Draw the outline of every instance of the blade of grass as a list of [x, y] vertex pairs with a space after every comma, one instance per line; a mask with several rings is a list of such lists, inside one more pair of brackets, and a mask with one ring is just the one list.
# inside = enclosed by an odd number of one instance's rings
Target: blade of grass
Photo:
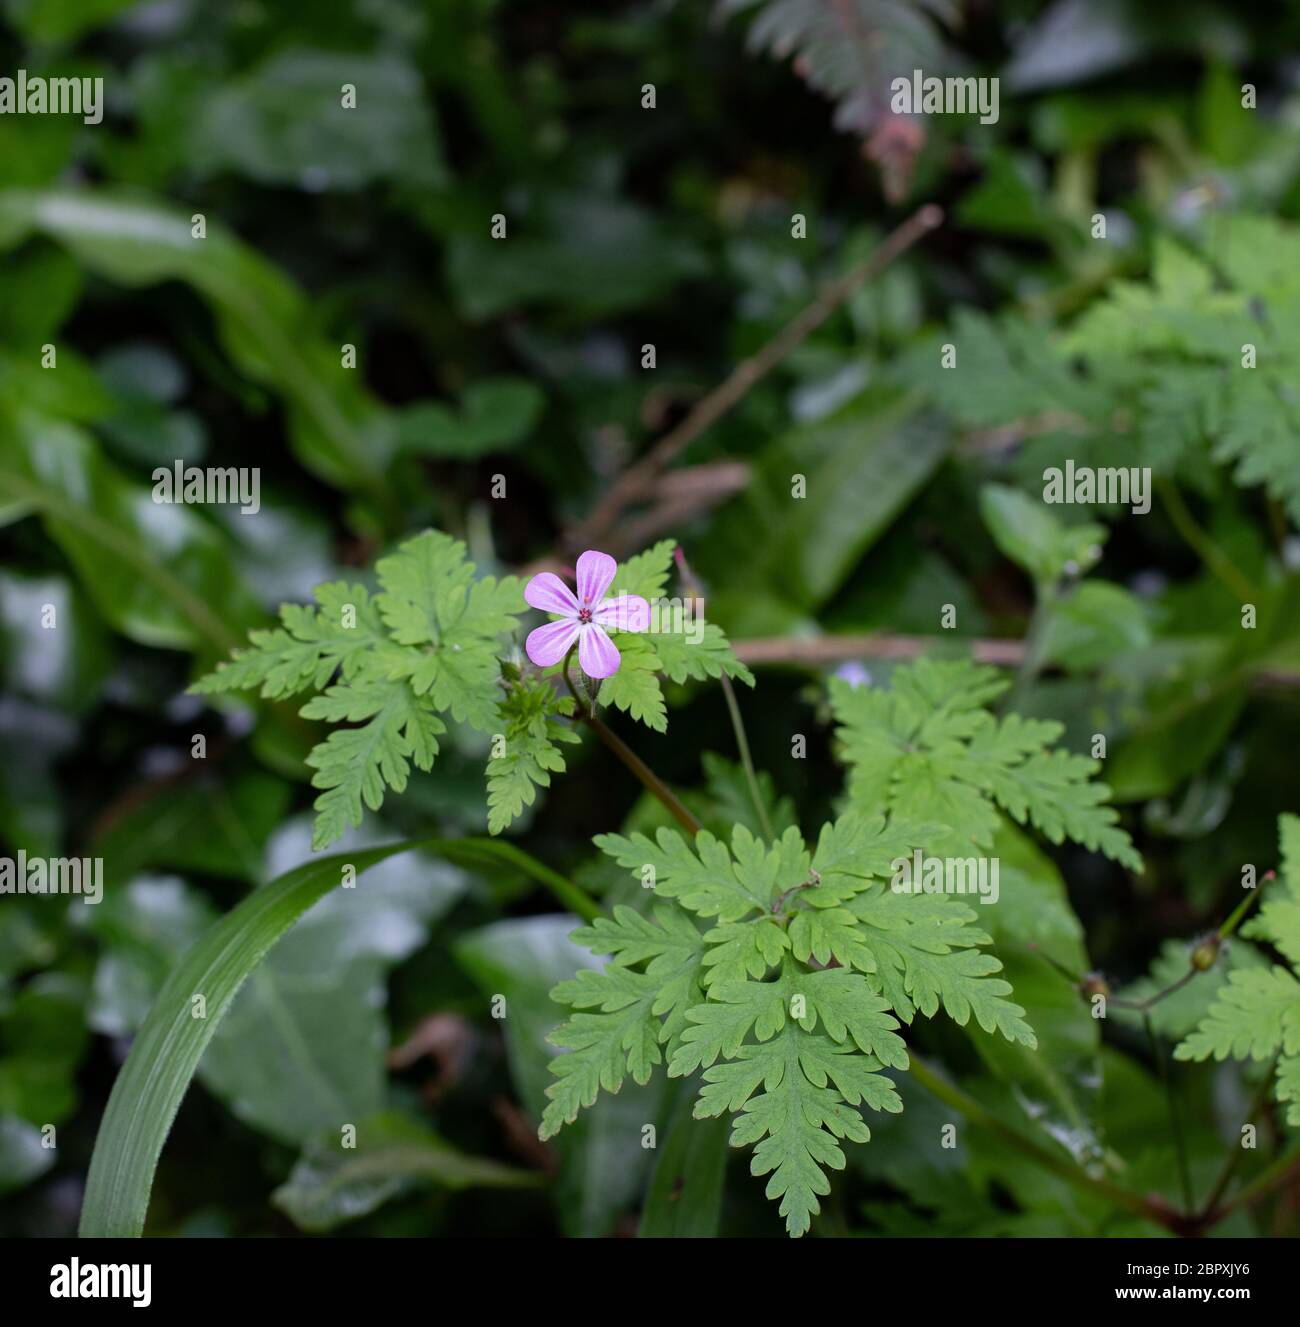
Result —
[[[353, 866], [358, 877], [370, 867], [397, 854], [422, 848], [457, 862], [492, 862], [523, 871], [589, 919], [596, 914], [595, 904], [568, 882], [514, 846], [487, 839], [407, 841], [362, 851], [336, 854], [303, 864], [252, 893], [202, 937], [172, 970], [144, 1022], [112, 1090], [92, 1155], [79, 1232], [86, 1237], [139, 1236], [143, 1230], [154, 1176], [166, 1138], [203, 1053], [241, 986], [269, 950], [313, 904], [341, 882], [343, 865]], [[203, 1016], [196, 1016], [195, 996], [203, 996]]]
[[691, 1113], [699, 1083], [692, 1080], [678, 1085], [677, 1098], [648, 1191], [638, 1234], [644, 1238], [714, 1238], [718, 1233], [728, 1148], [729, 1117], [696, 1120]]

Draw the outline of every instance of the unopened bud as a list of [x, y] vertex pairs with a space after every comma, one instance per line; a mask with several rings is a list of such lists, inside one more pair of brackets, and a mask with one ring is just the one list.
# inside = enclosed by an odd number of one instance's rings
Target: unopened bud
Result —
[[1222, 940], [1217, 932], [1212, 932], [1196, 943], [1190, 955], [1190, 961], [1193, 969], [1199, 972], [1207, 971], [1216, 964], [1222, 945]]

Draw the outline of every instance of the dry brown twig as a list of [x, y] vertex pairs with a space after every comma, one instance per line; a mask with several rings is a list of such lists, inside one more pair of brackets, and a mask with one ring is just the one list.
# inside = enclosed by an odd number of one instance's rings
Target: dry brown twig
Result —
[[896, 228], [867, 258], [832, 283], [752, 356], [740, 362], [719, 385], [698, 401], [685, 418], [616, 478], [587, 520], [569, 531], [564, 538], [564, 550], [570, 554], [601, 545], [624, 510], [652, 493], [663, 470], [696, 439], [734, 407], [746, 394], [860, 288], [876, 277], [903, 253], [943, 222], [942, 208], [927, 203]]
[[[740, 661], [752, 666], [784, 665], [801, 666], [828, 666], [861, 659], [908, 660], [953, 641], [938, 637], [882, 633], [813, 636], [785, 636], [732, 641], [732, 647]], [[961, 641], [975, 662], [1010, 668], [1019, 667], [1023, 660], [1026, 646], [1022, 639], [975, 638]], [[1300, 670], [1263, 664], [1250, 672], [1250, 685], [1258, 690], [1288, 690], [1300, 688]]]

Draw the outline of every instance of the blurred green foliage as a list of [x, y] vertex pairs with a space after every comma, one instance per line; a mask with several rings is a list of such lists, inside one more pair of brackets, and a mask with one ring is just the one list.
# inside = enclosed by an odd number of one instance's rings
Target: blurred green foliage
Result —
[[[488, 573], [514, 571], [555, 548], [632, 458], [924, 201], [944, 206], [946, 225], [851, 298], [687, 452], [682, 466], [743, 462], [743, 491], [721, 490], [655, 529], [615, 527], [607, 547], [620, 558], [666, 535], [681, 542], [730, 638], [904, 632], [955, 658], [980, 637], [1027, 639], [1012, 709], [1063, 725], [1062, 744], [1082, 756], [1106, 733], [1105, 773], [1147, 867], [1141, 877], [1080, 848], [1044, 850], [1002, 817], [1003, 903], [984, 917], [1040, 1051], [940, 1026], [916, 1034], [917, 1048], [970, 1097], [1026, 1137], [1177, 1203], [1180, 1179], [1159, 1068], [1137, 1020], [1099, 1025], [1059, 971], [1101, 970], [1145, 996], [1179, 976], [1188, 942], [1236, 906], [1243, 864], [1275, 865], [1277, 815], [1297, 808], [1294, 750], [1300, 741], [1300, 435], [1297, 431], [1300, 109], [1288, 61], [1300, 15], [1256, 2], [1155, 8], [1133, 0], [994, 4], [636, 3], [596, 8], [550, 0], [269, 0], [226, 6], [193, 0], [4, 0], [0, 67], [104, 78], [105, 120], [0, 115], [0, 854], [103, 856], [105, 903], [0, 897], [0, 1233], [73, 1231], [90, 1151], [117, 1068], [168, 971], [220, 914], [311, 854], [308, 752], [324, 733], [273, 700], [210, 709], [187, 688], [287, 602], [361, 570], [425, 526], [454, 534]], [[547, 992], [590, 963], [551, 898], [509, 867], [450, 866], [408, 854], [370, 872], [371, 923], [358, 931], [328, 898], [272, 953], [216, 1033], [163, 1156], [147, 1229], [154, 1234], [495, 1234], [778, 1233], [759, 1184], [723, 1161], [713, 1124], [686, 1121], [680, 1084], [625, 1085], [544, 1149], [536, 1140], [558, 1011]], [[905, 1234], [1149, 1234], [1156, 1230], [972, 1127], [951, 1152], [932, 1143], [953, 1112], [903, 1075], [904, 1109], [855, 1148], [826, 1229]], [[741, 700], [774, 829], [821, 824], [840, 790], [825, 666], [765, 667]], [[610, 903], [641, 903], [589, 840], [665, 822], [588, 742], [511, 831], [532, 853]], [[715, 833], [756, 823], [718, 686], [680, 677], [665, 684], [675, 721], [636, 743]], [[484, 832], [486, 735], [465, 729], [346, 846]], [[1173, 1065], [1193, 1192], [1208, 1193], [1255, 1091], [1257, 1066]], [[927, 117], [906, 131], [887, 116], [889, 61], [1002, 77], [1001, 118]], [[1039, 504], [1043, 469], [1065, 460], [1153, 469], [1151, 514], [1095, 503], [1061, 516]], [[175, 462], [261, 468], [261, 511], [151, 503], [152, 470]], [[1242, 939], [1156, 1020], [1165, 1043], [1187, 1035], [1227, 976], [1273, 958]], [[342, 1109], [374, 1124], [353, 1168], [320, 1141]], [[1246, 1175], [1294, 1144], [1294, 1127], [1268, 1110]], [[864, 66], [826, 17], [833, 8], [887, 39]], [[1263, 1207], [1219, 1226], [1237, 1234], [1286, 1228]], [[678, 1207], [675, 1168], [714, 1177]], [[639, 1131], [659, 1124], [659, 1170]], [[811, 496], [791, 510], [792, 474]]]

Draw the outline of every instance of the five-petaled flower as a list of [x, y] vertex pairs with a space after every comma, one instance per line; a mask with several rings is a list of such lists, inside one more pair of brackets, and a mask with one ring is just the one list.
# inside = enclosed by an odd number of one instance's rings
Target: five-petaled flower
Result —
[[645, 597], [623, 593], [611, 598], [604, 597], [615, 576], [617, 563], [610, 555], [590, 549], [579, 556], [576, 566], [577, 597], [558, 576], [546, 571], [532, 578], [524, 590], [524, 598], [529, 605], [560, 616], [556, 620], [532, 631], [526, 639], [526, 651], [531, 661], [541, 668], [561, 662], [576, 640], [581, 670], [596, 680], [612, 676], [620, 667], [620, 653], [607, 633], [609, 629], [639, 632], [649, 629], [650, 609]]

